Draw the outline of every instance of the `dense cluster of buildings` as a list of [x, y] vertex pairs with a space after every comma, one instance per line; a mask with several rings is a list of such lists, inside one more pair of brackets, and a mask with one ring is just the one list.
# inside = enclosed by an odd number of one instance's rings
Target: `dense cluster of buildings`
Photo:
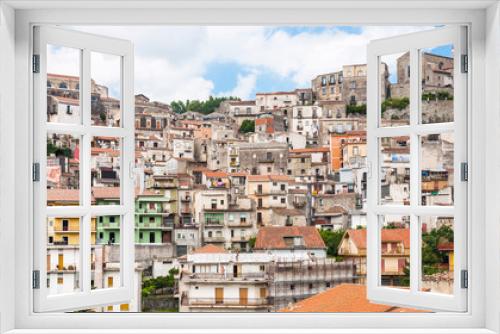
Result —
[[[142, 280], [152, 277], [166, 276], [171, 268], [178, 268], [175, 292], [180, 312], [211, 311], [278, 311], [337, 286], [350, 287], [342, 283], [364, 284], [366, 276], [366, 212], [365, 208], [368, 170], [366, 160], [366, 64], [344, 65], [341, 71], [319, 75], [312, 80], [311, 87], [285, 92], [258, 93], [252, 101], [225, 100], [215, 112], [206, 115], [191, 111], [181, 114], [174, 113], [168, 104], [151, 101], [142, 94], [135, 96], [135, 224], [136, 264], [134, 282], [136, 293], [132, 303], [105, 307], [98, 311], [142, 311]], [[79, 236], [82, 223], [79, 218], [58, 217], [48, 219], [47, 271], [50, 293], [71, 292], [79, 286]], [[80, 195], [79, 178], [79, 138], [68, 135], [51, 134], [47, 139], [48, 186], [47, 205], [78, 205]], [[453, 137], [445, 135], [421, 136], [422, 163], [421, 200], [428, 205], [451, 205], [453, 201]], [[421, 109], [423, 122], [453, 121], [453, 61], [447, 57], [424, 54]], [[91, 224], [93, 288], [106, 288], [120, 285], [120, 215], [92, 217]], [[95, 136], [91, 140], [92, 205], [120, 204], [120, 142], [119, 138]], [[393, 137], [380, 140], [380, 151], [382, 163], [381, 198], [384, 203], [405, 204], [409, 201], [409, 137]], [[382, 283], [390, 285], [402, 284], [409, 258], [409, 220], [404, 216], [388, 216], [383, 219], [382, 244]], [[382, 63], [380, 69], [381, 97], [386, 103], [382, 109], [381, 123], [388, 126], [409, 124], [408, 54], [397, 59], [397, 82], [391, 84], [388, 66]], [[79, 123], [80, 118], [78, 77], [48, 75], [47, 120], [53, 122]], [[109, 95], [107, 88], [92, 81], [92, 125], [120, 126], [120, 100]], [[338, 257], [328, 257], [326, 245], [320, 234], [320, 230], [345, 231], [338, 247]], [[445, 217], [430, 217], [423, 223], [429, 231], [443, 225], [452, 226], [452, 219]], [[255, 123], [255, 132], [242, 133], [239, 128], [246, 120]], [[453, 250], [449, 242], [447, 250], [451, 263]], [[447, 289], [434, 281], [432, 288]]]

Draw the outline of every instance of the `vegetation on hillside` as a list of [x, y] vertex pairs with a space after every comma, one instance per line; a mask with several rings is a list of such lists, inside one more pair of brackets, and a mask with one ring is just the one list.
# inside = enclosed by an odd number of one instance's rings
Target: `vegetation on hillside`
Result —
[[171, 268], [167, 276], [161, 276], [144, 280], [142, 286], [142, 297], [144, 298], [156, 293], [157, 290], [165, 288], [173, 288], [175, 284], [175, 277], [179, 272], [179, 270], [175, 268]]
[[63, 156], [68, 158], [72, 158], [73, 157], [73, 153], [71, 149], [67, 147], [58, 147], [49, 141], [47, 141], [47, 155], [49, 155], [53, 154], [56, 156]]
[[436, 91], [434, 92], [431, 91], [427, 92], [423, 92], [421, 97], [423, 101], [428, 101], [435, 100], [433, 101], [440, 100], [440, 101], [447, 100], [453, 100], [453, 96], [450, 92], [446, 91]]
[[366, 113], [366, 104], [362, 104], [360, 105], [346, 105], [346, 113], [347, 115], [356, 114], [361, 114], [365, 115]]
[[180, 100], [171, 102], [170, 105], [172, 109], [175, 113], [181, 114], [190, 111], [199, 112], [203, 114], [209, 114], [215, 111], [220, 105], [223, 101], [228, 100], [240, 100], [239, 98], [230, 96], [228, 97], [216, 97], [210, 96], [208, 100], [202, 101], [204, 100], [186, 100], [185, 102]]
[[342, 238], [345, 232], [343, 229], [334, 231], [328, 230], [319, 230], [319, 232], [327, 248], [327, 256], [332, 257], [337, 257], [338, 255], [338, 248]]
[[255, 132], [255, 121], [251, 120], [244, 120], [241, 125], [239, 131], [240, 133], [244, 133]]
[[382, 102], [381, 109], [381, 110], [383, 114], [387, 109], [395, 109], [402, 110], [406, 108], [409, 104], [410, 102], [408, 97], [403, 97], [399, 98], [393, 97], [392, 98], [388, 98]]

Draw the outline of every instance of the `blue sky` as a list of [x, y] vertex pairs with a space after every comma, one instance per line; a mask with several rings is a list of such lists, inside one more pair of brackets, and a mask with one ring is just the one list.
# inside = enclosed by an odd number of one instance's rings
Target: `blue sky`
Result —
[[[366, 48], [369, 42], [376, 39], [430, 29], [432, 27], [390, 26], [193, 26], [148, 26], [126, 27], [122, 26], [110, 27], [71, 27], [96, 34], [131, 40], [134, 44], [135, 54], [135, 92], [144, 94], [154, 100], [170, 103], [172, 100], [205, 99], [211, 96], [231, 95], [246, 99], [254, 98], [256, 92], [291, 90], [297, 88], [309, 87], [313, 78], [320, 74], [341, 70], [343, 65], [366, 63]], [[98, 83], [107, 85], [113, 93], [120, 80], [115, 73], [110, 71], [110, 65], [104, 60], [98, 64], [93, 64], [95, 79]], [[69, 74], [64, 54], [54, 54], [53, 67], [48, 69], [54, 73]]]

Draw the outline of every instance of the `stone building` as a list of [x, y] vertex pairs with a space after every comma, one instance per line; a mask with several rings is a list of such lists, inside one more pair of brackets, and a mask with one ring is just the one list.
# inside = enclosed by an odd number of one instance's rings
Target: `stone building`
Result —
[[285, 174], [287, 166], [288, 144], [269, 142], [271, 143], [240, 143], [238, 152], [239, 156], [239, 161], [242, 171], [243, 169], [254, 175]]

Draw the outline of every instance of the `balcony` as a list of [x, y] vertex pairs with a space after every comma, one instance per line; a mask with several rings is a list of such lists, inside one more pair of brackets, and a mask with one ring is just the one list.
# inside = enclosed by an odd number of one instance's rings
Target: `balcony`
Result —
[[226, 298], [222, 299], [212, 298], [193, 298], [184, 297], [182, 300], [182, 305], [194, 307], [207, 307], [224, 308], [228, 307], [241, 308], [266, 308], [270, 306], [270, 304], [267, 298], [241, 298]]
[[241, 164], [237, 161], [231, 161], [230, 164], [231, 167], [237, 167]]
[[231, 242], [246, 242], [248, 241], [248, 237], [244, 236], [233, 236], [235, 237], [231, 237]]
[[253, 225], [251, 221], [243, 221], [239, 220], [241, 221], [228, 221], [227, 225], [230, 227], [252, 227]]
[[232, 281], [236, 280], [245, 281], [250, 281], [265, 280], [269, 278], [265, 271], [257, 271], [255, 272], [251, 272], [247, 273], [239, 274], [235, 277], [234, 274], [228, 272], [226, 273], [194, 273], [188, 276], [190, 280], [209, 280], [218, 281], [216, 280], [226, 281], [230, 280]]
[[217, 236], [213, 237], [204, 237], [204, 241], [208, 243], [224, 243], [226, 241], [224, 237], [222, 236]]
[[205, 222], [205, 226], [210, 227], [222, 227], [224, 226], [224, 222], [223, 220], [213, 219], [206, 219]]
[[306, 203], [306, 201], [304, 200], [302, 201], [293, 201], [292, 203], [295, 208], [301, 208], [305, 207]]
[[275, 160], [274, 157], [262, 157], [260, 158], [259, 158], [258, 162], [261, 163], [274, 163]]
[[210, 188], [229, 188], [229, 186], [228, 182], [220, 181], [211, 181], [210, 184]]

